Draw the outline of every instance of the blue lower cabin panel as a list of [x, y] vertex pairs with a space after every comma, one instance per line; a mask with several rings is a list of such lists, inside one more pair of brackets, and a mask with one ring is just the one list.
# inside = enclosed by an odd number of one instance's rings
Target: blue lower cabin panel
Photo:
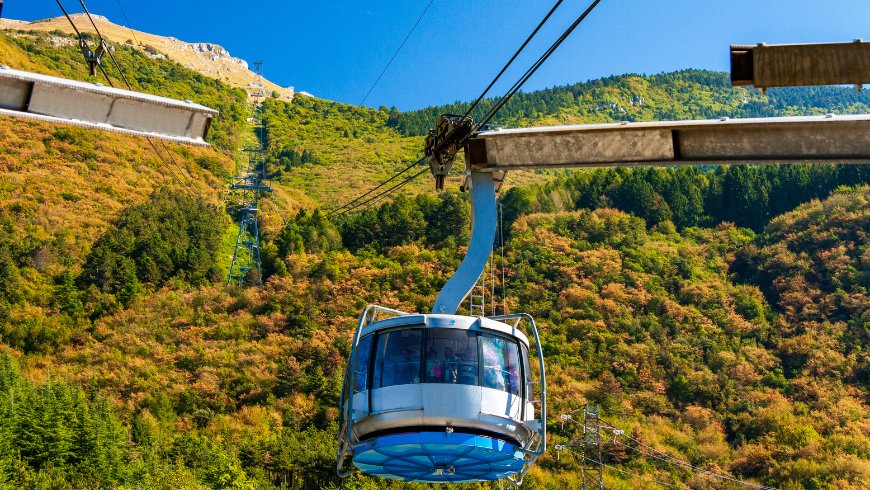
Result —
[[[460, 483], [496, 480], [518, 473], [524, 466], [524, 456], [511, 443], [488, 437], [459, 433], [448, 434], [443, 432], [416, 432], [377, 437], [374, 445], [364, 445], [355, 449], [353, 463], [360, 470], [369, 474], [400, 480], [433, 483]], [[438, 475], [438, 470], [443, 470], [443, 475]]]

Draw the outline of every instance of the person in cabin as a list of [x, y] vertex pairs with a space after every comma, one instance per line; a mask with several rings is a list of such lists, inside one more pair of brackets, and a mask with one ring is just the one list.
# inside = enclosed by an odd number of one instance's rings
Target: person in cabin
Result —
[[441, 374], [441, 367], [437, 360], [437, 351], [433, 346], [428, 348], [426, 362], [426, 382], [431, 383], [440, 382]]
[[465, 350], [461, 357], [461, 361], [458, 368], [457, 377], [458, 384], [477, 385], [478, 369], [477, 354], [475, 350], [469, 345]]
[[448, 346], [444, 350], [444, 359], [442, 362], [442, 382], [447, 383], [455, 383], [457, 382], [459, 358], [454, 355], [452, 348]]
[[419, 361], [414, 359], [413, 354], [409, 348], [403, 346], [402, 350], [402, 354], [397, 366], [396, 373], [396, 384], [404, 384], [419, 383], [419, 376], [417, 375], [419, 367]]

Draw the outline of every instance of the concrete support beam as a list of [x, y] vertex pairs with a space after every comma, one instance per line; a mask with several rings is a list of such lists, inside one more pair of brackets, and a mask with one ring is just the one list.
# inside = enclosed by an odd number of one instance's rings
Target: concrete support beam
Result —
[[751, 85], [763, 89], [774, 87], [847, 84], [858, 86], [865, 83], [870, 83], [870, 44], [859, 39], [849, 43], [766, 45], [762, 43], [756, 46], [731, 46], [731, 69], [732, 85], [737, 86]]
[[95, 84], [36, 74], [0, 67], [0, 115], [20, 117], [146, 137], [199, 146], [209, 146], [205, 141], [212, 119], [219, 113], [215, 110], [189, 101], [183, 101], [125, 90], [117, 89]]
[[870, 163], [870, 114], [742, 119], [701, 120], [683, 121], [601, 124], [511, 129], [484, 132], [473, 135], [466, 148], [466, 160], [470, 168], [486, 171], [502, 171], [526, 169], [659, 165], [799, 163], [803, 162]]

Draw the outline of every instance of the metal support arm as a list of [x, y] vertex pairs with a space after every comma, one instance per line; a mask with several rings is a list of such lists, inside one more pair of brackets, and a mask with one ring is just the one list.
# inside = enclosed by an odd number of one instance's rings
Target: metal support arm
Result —
[[[10, 69], [6, 66], [0, 66], [0, 116], [12, 116], [145, 137], [198, 146], [210, 146], [205, 141], [212, 119], [218, 115], [218, 111], [189, 101], [183, 101], [126, 90], [106, 87], [99, 83], [89, 83]], [[88, 63], [99, 61], [95, 58]]]
[[470, 183], [471, 194], [470, 198], [472, 215], [472, 238], [465, 257], [458, 269], [445, 285], [437, 297], [433, 310], [433, 314], [455, 314], [458, 307], [469, 293], [484, 269], [491, 252], [496, 229], [497, 217], [495, 192], [492, 172], [482, 172], [472, 170], [466, 184]]

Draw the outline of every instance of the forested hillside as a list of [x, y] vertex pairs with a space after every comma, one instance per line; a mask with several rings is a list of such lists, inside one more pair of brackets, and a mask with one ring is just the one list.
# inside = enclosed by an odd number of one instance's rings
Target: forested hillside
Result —
[[[870, 94], [845, 87], [808, 87], [772, 89], [763, 96], [758, 90], [731, 87], [727, 73], [697, 69], [649, 76], [622, 75], [527, 93], [520, 92], [511, 99], [492, 124], [513, 127], [610, 122], [697, 119], [726, 117], [758, 117], [837, 113], [860, 113], [870, 111]], [[348, 201], [365, 190], [370, 183], [382, 180], [422, 156], [423, 137], [435, 124], [438, 116], [445, 113], [464, 114], [470, 104], [460, 103], [402, 112], [382, 106], [377, 110], [298, 96], [294, 101], [268, 100], [264, 103], [264, 120], [269, 138], [268, 161], [274, 177], [290, 186], [305, 190], [322, 204], [332, 206]], [[506, 187], [542, 184], [558, 171], [511, 172]], [[498, 99], [484, 99], [471, 115], [479, 119]], [[419, 181], [409, 185], [413, 194], [429, 189], [432, 183]], [[458, 167], [447, 184], [454, 187], [460, 182], [461, 174]], [[782, 206], [776, 213], [792, 209]]]
[[[431, 181], [345, 220], [329, 221], [326, 211], [417, 157], [422, 134], [440, 112], [460, 112], [461, 105], [403, 113], [383, 107], [377, 110], [303, 97], [263, 102], [268, 168], [287, 204], [281, 208], [288, 223], [271, 220], [262, 241], [265, 287], [222, 287], [236, 230], [220, 204], [226, 178], [236, 172], [239, 147], [250, 143], [244, 94], [171, 63], [118, 45], [115, 52], [137, 90], [193, 100], [222, 109], [220, 122], [211, 130], [214, 149], [159, 147], [178, 164], [168, 169], [145, 141], [125, 136], [2, 118], [0, 128], [0, 488], [249, 489], [292, 488], [411, 489], [428, 487], [357, 475], [341, 483], [335, 475], [336, 408], [356, 317], [366, 303], [425, 313], [460, 262], [469, 238], [469, 203], [451, 182], [444, 193], [421, 192]], [[870, 371], [868, 221], [870, 214], [870, 174], [863, 166], [789, 165], [512, 174], [513, 187], [501, 193], [506, 240], [495, 261], [495, 305], [510, 312], [528, 311], [538, 319], [547, 360], [552, 442], [564, 442], [576, 434], [557, 417], [590, 401], [602, 405], [605, 420], [660, 451], [715, 472], [786, 490], [857, 489], [870, 487]], [[756, 91], [730, 88], [722, 73], [690, 70], [653, 76], [624, 75], [517, 96], [498, 122], [511, 125], [866, 111], [867, 93], [842, 88]], [[77, 50], [50, 39], [61, 34], [9, 32], [0, 36], [0, 58], [9, 66], [89, 81]], [[646, 477], [697, 490], [738, 488], [607, 443], [606, 462]], [[578, 460], [550, 451], [531, 472], [524, 487], [534, 489], [578, 488]], [[655, 484], [607, 472], [608, 489], [657, 489]], [[494, 483], [459, 488], [501, 488]]]
[[[761, 117], [834, 113], [866, 113], [870, 107], [870, 94], [845, 87], [812, 87], [772, 88], [763, 96], [758, 90], [731, 86], [729, 74], [705, 70], [685, 70], [677, 72], [646, 76], [633, 74], [620, 75], [528, 93], [519, 91], [500, 111], [491, 124], [518, 127], [543, 125], [665, 120], [703, 119], [723, 117]], [[396, 128], [404, 135], [423, 135], [434, 126], [438, 116], [445, 113], [464, 114], [471, 104], [458, 102], [450, 105], [438, 106], [402, 113], [391, 109], [388, 125]], [[487, 98], [472, 111], [471, 116], [478, 120], [499, 100]]]

